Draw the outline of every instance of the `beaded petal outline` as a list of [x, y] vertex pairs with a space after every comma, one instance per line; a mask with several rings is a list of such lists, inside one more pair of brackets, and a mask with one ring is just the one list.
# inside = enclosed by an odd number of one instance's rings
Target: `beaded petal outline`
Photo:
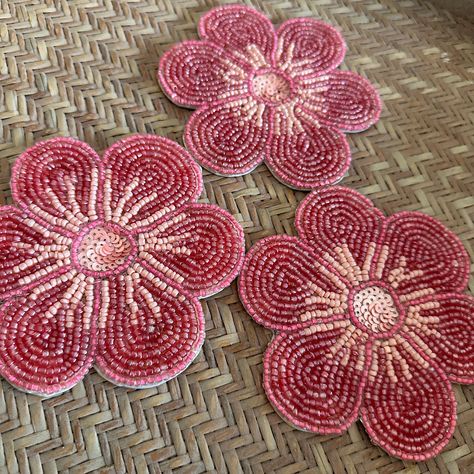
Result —
[[149, 135], [133, 135], [117, 142], [100, 157], [86, 144], [74, 139], [61, 137], [38, 143], [24, 152], [17, 160], [13, 168], [11, 185], [16, 206], [0, 206], [0, 299], [4, 302], [0, 308], [0, 374], [16, 387], [27, 392], [44, 396], [54, 396], [80, 382], [94, 362], [98, 372], [115, 384], [136, 388], [148, 387], [164, 383], [185, 370], [198, 354], [205, 338], [204, 317], [198, 299], [212, 295], [229, 285], [239, 272], [244, 256], [243, 229], [228, 212], [216, 206], [196, 202], [202, 190], [202, 174], [198, 165], [182, 147], [166, 138]]
[[196, 109], [186, 126], [184, 137], [187, 148], [203, 167], [219, 175], [238, 176], [249, 173], [264, 160], [276, 178], [292, 188], [309, 190], [341, 180], [349, 168], [351, 156], [350, 148], [343, 132], [358, 132], [367, 129], [378, 120], [381, 110], [381, 101], [373, 86], [364, 78], [354, 73], [337, 69], [344, 57], [346, 46], [340, 33], [329, 24], [309, 18], [288, 19], [276, 31], [268, 18], [252, 8], [240, 5], [227, 5], [212, 9], [200, 19], [198, 30], [201, 40], [181, 42], [164, 54], [159, 63], [158, 78], [165, 94], [177, 105]]
[[270, 401], [282, 418], [299, 429], [325, 434], [340, 434], [360, 418], [372, 440], [390, 454], [402, 459], [422, 461], [437, 455], [450, 440], [456, 425], [456, 403], [451, 383], [474, 384], [474, 297], [463, 293], [468, 283], [470, 261], [467, 253], [458, 237], [432, 217], [418, 212], [400, 212], [386, 218], [366, 197], [351, 189], [335, 186], [314, 191], [303, 200], [297, 211], [295, 223], [299, 237], [284, 235], [265, 238], [256, 243], [247, 254], [239, 280], [239, 292], [245, 308], [255, 321], [276, 332], [264, 355], [264, 387]]

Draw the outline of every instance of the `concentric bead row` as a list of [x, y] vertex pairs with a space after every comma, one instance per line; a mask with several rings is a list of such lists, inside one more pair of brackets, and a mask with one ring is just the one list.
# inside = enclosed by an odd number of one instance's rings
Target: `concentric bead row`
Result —
[[372, 126], [378, 119], [381, 108], [381, 101], [376, 91], [367, 79], [350, 71], [335, 70], [328, 74], [308, 79], [300, 77], [298, 81], [301, 107], [309, 114], [313, 113], [318, 122], [334, 129], [349, 132], [360, 132]]
[[459, 238], [438, 221], [422, 213], [410, 212], [402, 212], [394, 215], [389, 218], [383, 242], [388, 251], [381, 274], [382, 279], [392, 279], [397, 276], [389, 273], [395, 268], [402, 266], [404, 276], [397, 279], [396, 283], [398, 295], [409, 294], [415, 290], [414, 284], [418, 290], [425, 288], [437, 289], [446, 292], [463, 290], [467, 282], [470, 263], [467, 253]]
[[90, 279], [74, 277], [70, 274], [60, 280], [53, 286], [49, 285], [34, 297], [23, 296], [9, 300], [1, 307], [0, 338], [0, 353], [3, 365], [2, 373], [11, 383], [34, 393], [53, 394], [66, 389], [79, 381], [91, 366], [95, 349], [95, 323], [92, 317], [92, 308], [94, 296], [94, 287]]
[[380, 242], [384, 218], [382, 213], [374, 207], [373, 203], [356, 191], [347, 188], [337, 187], [331, 187], [309, 195], [298, 208], [295, 223], [301, 237], [323, 253], [330, 252], [336, 257], [335, 248], [346, 244], [352, 256], [361, 269], [364, 267], [369, 250], [374, 250], [370, 247]]
[[139, 258], [147, 262], [196, 296], [207, 296], [218, 291], [229, 284], [234, 277], [242, 261], [244, 252], [244, 239], [241, 227], [227, 212], [214, 206], [201, 204], [194, 204], [183, 208], [168, 216], [162, 225], [151, 231], [139, 236]]
[[261, 240], [253, 247], [246, 257], [239, 281], [239, 288], [242, 301], [248, 311], [256, 321], [270, 328], [280, 330], [291, 330], [311, 324], [312, 319], [323, 321], [332, 311], [333, 306], [332, 300], [343, 294], [345, 289], [344, 284], [335, 274], [318, 265], [317, 257], [309, 248], [296, 238], [285, 236], [277, 236]]
[[302, 125], [303, 130], [298, 133], [283, 133], [274, 137], [268, 144], [266, 160], [270, 169], [280, 181], [295, 189], [310, 189], [336, 182], [343, 178], [350, 165], [350, 149], [343, 135], [336, 131], [325, 127], [319, 127], [306, 122]]
[[164, 55], [160, 62], [159, 77], [160, 81], [168, 97], [176, 103], [188, 107], [196, 107], [203, 104], [242, 94], [248, 91], [241, 69], [232, 63], [227, 54], [220, 47], [210, 43], [193, 41], [189, 41], [179, 44]]
[[[266, 391], [272, 404], [281, 415], [292, 424], [296, 424], [301, 429], [305, 429], [325, 434], [332, 433], [339, 433], [356, 419], [363, 388], [361, 384], [363, 372], [356, 367], [359, 359], [364, 357], [365, 348], [363, 344], [356, 345], [348, 352], [341, 350], [334, 354], [330, 351], [344, 334], [344, 328], [336, 325], [328, 325], [327, 330], [319, 332], [315, 335], [301, 331], [287, 334], [279, 334], [270, 345], [265, 354], [264, 365], [264, 382]], [[346, 356], [347, 360], [343, 366], [341, 362]]]
[[12, 178], [12, 188], [15, 201], [24, 209], [31, 211], [49, 226], [58, 232], [67, 235], [78, 231], [81, 226], [96, 215], [96, 206], [98, 186], [98, 178], [97, 165], [99, 158], [95, 151], [86, 144], [74, 139], [65, 137], [58, 137], [35, 145], [20, 156], [14, 166]]
[[199, 33], [201, 38], [213, 41], [214, 43], [231, 51], [244, 52], [250, 45], [257, 44], [259, 48], [267, 57], [271, 55], [274, 45], [275, 35], [272, 23], [265, 16], [254, 9], [248, 7], [237, 5], [218, 7], [213, 9], [207, 14], [202, 17], [199, 24]]
[[101, 164], [104, 176], [103, 209], [105, 220], [115, 220], [130, 231], [136, 231], [154, 224], [177, 205], [196, 200], [202, 189], [202, 176], [199, 168], [184, 149], [174, 142], [163, 137], [135, 135], [120, 141], [106, 151]]
[[[196, 356], [202, 344], [204, 337], [202, 310], [196, 301], [185, 297], [177, 288], [158, 278], [139, 266], [134, 266], [136, 274], [132, 301], [128, 297], [127, 281], [124, 276], [103, 283], [101, 309], [108, 316], [99, 322], [99, 339], [96, 366], [105, 377], [118, 384], [141, 387], [166, 381], [183, 371]], [[135, 302], [135, 308], [129, 304]], [[133, 317], [129, 317], [132, 310]]]
[[424, 304], [413, 305], [409, 308], [406, 321], [407, 325], [406, 331], [411, 335], [415, 342], [426, 354], [435, 359], [439, 365], [452, 380], [458, 383], [472, 383], [474, 371], [474, 299], [471, 295], [461, 294], [454, 298], [450, 293], [437, 296], [434, 301], [430, 301]]
[[195, 112], [186, 126], [185, 137], [185, 145], [204, 167], [218, 174], [229, 175], [239, 175], [251, 171], [263, 160], [265, 147], [270, 134], [267, 118], [270, 112], [264, 112], [263, 126], [259, 126], [252, 120], [247, 120], [240, 113], [238, 105], [223, 106], [202, 108]]
[[[377, 375], [369, 378], [370, 387], [365, 397], [361, 412], [363, 422], [373, 442], [384, 445], [385, 449], [389, 448], [392, 455], [403, 458], [421, 458], [436, 454], [446, 443], [454, 431], [456, 420], [456, 405], [453, 392], [446, 376], [443, 372], [430, 367], [429, 363], [410, 348], [409, 343], [397, 345], [398, 358], [393, 358], [382, 346], [374, 347], [372, 357], [372, 365], [378, 368]], [[395, 374], [406, 372], [417, 376], [399, 377], [395, 380], [389, 373], [389, 367], [394, 367]]]
[[338, 66], [343, 60], [346, 48], [341, 34], [329, 24], [310, 18], [302, 18], [298, 19], [291, 19], [283, 23], [278, 30], [278, 43], [275, 56], [278, 65], [290, 64], [292, 73], [297, 75], [304, 76], [320, 75]]

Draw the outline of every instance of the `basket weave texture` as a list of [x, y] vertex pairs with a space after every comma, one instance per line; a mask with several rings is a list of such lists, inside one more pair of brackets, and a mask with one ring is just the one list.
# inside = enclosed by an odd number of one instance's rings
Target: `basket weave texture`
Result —
[[[234, 285], [204, 302], [207, 338], [201, 354], [184, 374], [161, 387], [143, 390], [118, 389], [92, 371], [82, 383], [59, 397], [46, 400], [17, 391], [3, 380], [0, 385], [0, 472], [10, 473], [126, 473], [197, 473], [201, 472], [262, 473], [474, 473], [474, 386], [454, 386], [458, 407], [458, 423], [454, 436], [443, 452], [433, 460], [417, 464], [396, 460], [371, 444], [361, 424], [355, 424], [343, 436], [320, 436], [295, 430], [278, 416], [267, 401], [262, 388], [262, 355], [272, 334], [252, 321], [243, 309]], [[276, 25], [291, 17], [310, 16], [328, 21], [341, 30], [349, 46], [343, 67], [363, 75], [376, 85], [385, 104], [380, 122], [364, 133], [349, 136], [354, 161], [343, 183], [365, 194], [388, 215], [400, 210], [420, 210], [436, 217], [461, 237], [474, 262], [474, 24], [422, 0], [266, 0], [246, 2], [267, 14]], [[0, 0], [0, 204], [11, 203], [9, 184], [12, 164], [19, 153], [39, 140], [59, 135], [76, 136], [100, 151], [128, 133], [155, 133], [180, 141], [189, 112], [174, 105], [163, 95], [155, 76], [159, 57], [176, 42], [197, 37], [196, 22], [204, 12], [222, 2], [199, 0], [72, 0]], [[283, 233], [295, 234], [293, 224], [296, 207], [306, 194], [284, 187], [263, 164], [246, 177], [219, 177], [205, 172], [205, 188], [200, 201], [215, 203], [230, 211], [245, 227], [247, 247], [264, 236]], [[474, 292], [474, 280], [471, 276], [470, 291]]]

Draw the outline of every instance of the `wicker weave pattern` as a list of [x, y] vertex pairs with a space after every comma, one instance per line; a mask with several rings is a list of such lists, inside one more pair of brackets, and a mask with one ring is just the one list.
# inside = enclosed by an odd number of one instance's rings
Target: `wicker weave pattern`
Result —
[[[231, 288], [204, 302], [207, 339], [200, 357], [182, 376], [162, 387], [138, 391], [114, 387], [96, 374], [88, 375], [83, 383], [61, 396], [47, 401], [20, 393], [3, 381], [0, 388], [0, 472], [48, 473], [125, 472], [226, 472], [405, 473], [474, 472], [474, 387], [455, 387], [458, 404], [458, 427], [446, 450], [434, 460], [416, 465], [393, 459], [371, 444], [362, 428], [356, 424], [344, 436], [318, 436], [297, 431], [282, 421], [268, 403], [261, 387], [262, 354], [271, 334], [253, 322], [241, 307], [234, 282]], [[438, 218], [462, 238], [474, 262], [474, 25], [420, 0], [327, 0], [261, 1], [247, 2], [261, 9], [276, 23], [295, 16], [316, 16], [341, 28], [349, 46], [344, 66], [369, 78], [378, 87], [385, 105], [380, 122], [366, 132], [348, 137], [353, 151], [353, 165], [344, 183], [364, 193], [389, 214], [399, 210], [421, 210]], [[19, 153], [38, 140], [62, 134], [76, 136], [100, 150], [131, 132], [156, 133], [180, 140], [189, 112], [172, 105], [162, 94], [155, 78], [158, 57], [175, 42], [196, 37], [196, 23], [200, 15], [219, 2], [199, 0], [96, 1], [0, 0], [0, 203], [11, 203], [9, 184], [11, 165]], [[206, 173], [202, 201], [215, 203], [229, 210], [244, 226], [248, 245], [265, 236], [278, 233], [294, 234], [293, 224], [295, 209], [306, 193], [292, 191], [275, 180], [264, 165], [243, 178], [223, 178]], [[474, 292], [474, 277], [469, 288]]]

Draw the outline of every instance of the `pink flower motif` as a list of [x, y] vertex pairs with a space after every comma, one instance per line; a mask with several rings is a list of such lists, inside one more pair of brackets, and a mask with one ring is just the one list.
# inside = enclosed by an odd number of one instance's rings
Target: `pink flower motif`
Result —
[[163, 90], [172, 101], [181, 106], [197, 108], [187, 125], [184, 138], [187, 147], [202, 166], [217, 174], [234, 176], [248, 173], [265, 160], [272, 173], [281, 181], [289, 186], [300, 189], [313, 189], [322, 185], [335, 183], [343, 177], [350, 165], [350, 148], [342, 131], [355, 132], [365, 130], [378, 120], [381, 109], [381, 102], [373, 86], [364, 78], [354, 73], [336, 69], [343, 60], [346, 47], [340, 34], [328, 24], [309, 18], [292, 19], [285, 22], [276, 31], [269, 19], [254, 9], [244, 6], [232, 5], [214, 8], [201, 18], [199, 26], [200, 41], [186, 41], [177, 45], [161, 58], [158, 75]]
[[14, 166], [12, 180], [13, 195], [18, 207], [6, 206], [0, 208], [0, 299], [5, 301], [0, 308], [0, 373], [15, 386], [28, 392], [49, 396], [65, 391], [81, 380], [93, 363], [100, 374], [116, 384], [133, 387], [145, 387], [165, 382], [182, 372], [198, 354], [204, 339], [204, 319], [198, 298], [209, 296], [229, 285], [240, 269], [244, 252], [242, 227], [229, 214], [216, 206], [195, 203], [202, 190], [202, 171], [185, 150], [167, 138], [135, 135], [117, 142], [100, 157], [86, 144], [70, 138], [55, 138], [35, 145], [20, 156]]
[[276, 236], [260, 240], [246, 256], [239, 283], [241, 298], [248, 312], [260, 324], [279, 332], [267, 348], [264, 359], [264, 386], [269, 399], [283, 418], [300, 429], [326, 434], [342, 434], [359, 416], [373, 441], [392, 455], [400, 458], [421, 461], [436, 455], [448, 442], [454, 431], [456, 419], [456, 403], [450, 382], [474, 383], [474, 298], [463, 293], [469, 277], [469, 258], [459, 239], [435, 219], [418, 212], [400, 212], [387, 218], [366, 198], [354, 190], [333, 186], [313, 192], [299, 205], [295, 223], [300, 237]]

